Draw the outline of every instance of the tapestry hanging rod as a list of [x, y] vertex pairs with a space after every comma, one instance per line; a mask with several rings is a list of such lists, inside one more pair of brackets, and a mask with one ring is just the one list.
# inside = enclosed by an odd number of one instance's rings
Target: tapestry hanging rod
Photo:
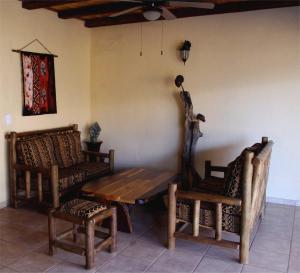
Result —
[[[22, 50], [24, 49], [30, 45], [35, 42], [38, 42], [49, 54], [46, 55], [52, 55], [54, 57], [58, 57], [58, 55], [53, 54], [44, 44], [37, 39], [34, 39], [34, 40], [22, 47], [23, 48], [17, 49], [12, 49], [12, 51], [18, 53], [25, 52], [27, 52]], [[31, 52], [29, 53], [33, 53], [35, 52]]]

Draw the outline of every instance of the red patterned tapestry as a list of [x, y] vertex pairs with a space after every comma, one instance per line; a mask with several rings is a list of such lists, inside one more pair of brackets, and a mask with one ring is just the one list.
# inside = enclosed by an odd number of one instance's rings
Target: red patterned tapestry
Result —
[[46, 114], [57, 113], [56, 100], [55, 78], [54, 67], [54, 56], [47, 54], [43, 54], [27, 52], [22, 52], [21, 55], [22, 66], [23, 80], [23, 94], [24, 98], [23, 111], [23, 116], [38, 115]]

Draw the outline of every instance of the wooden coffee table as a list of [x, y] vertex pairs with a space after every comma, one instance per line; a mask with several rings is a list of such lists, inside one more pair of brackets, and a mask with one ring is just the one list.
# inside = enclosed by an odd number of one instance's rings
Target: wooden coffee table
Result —
[[177, 176], [176, 172], [156, 171], [140, 168], [134, 168], [106, 177], [94, 180], [83, 186], [82, 191], [85, 194], [99, 200], [111, 201], [117, 205], [118, 213], [118, 229], [127, 232], [132, 232], [133, 228], [129, 212], [130, 206], [141, 202], [145, 202], [161, 193], [165, 192], [168, 188], [169, 183], [175, 180]]

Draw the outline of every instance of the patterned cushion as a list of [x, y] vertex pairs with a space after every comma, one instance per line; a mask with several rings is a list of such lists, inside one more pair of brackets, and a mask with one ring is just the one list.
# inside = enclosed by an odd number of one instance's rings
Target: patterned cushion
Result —
[[60, 207], [60, 212], [61, 212], [72, 215], [73, 216], [85, 219], [88, 219], [98, 213], [108, 208], [105, 205], [98, 203], [86, 200], [80, 199], [74, 199], [70, 201], [69, 201]]
[[82, 170], [80, 171], [85, 171], [88, 178], [97, 177], [109, 172], [110, 171], [109, 166], [108, 164], [101, 162], [83, 162], [83, 163], [72, 166], [73, 169]]
[[[227, 207], [233, 207], [229, 206], [223, 205], [222, 224], [222, 229], [226, 231], [239, 234], [240, 230], [241, 215], [237, 214], [227, 213]], [[194, 205], [192, 201], [184, 200], [178, 200], [177, 203], [176, 214], [176, 218], [186, 222], [193, 223], [193, 209]], [[211, 227], [215, 227], [215, 219], [216, 219], [214, 206], [211, 203], [201, 202], [200, 217], [199, 221], [200, 225]]]
[[54, 150], [53, 145], [51, 139], [47, 136], [43, 136], [45, 137], [40, 137], [17, 141], [16, 145], [17, 155], [19, 163], [35, 167], [39, 167], [48, 168], [53, 165], [57, 164], [54, 154]]
[[80, 136], [80, 132], [74, 132], [72, 133], [56, 134], [51, 136], [52, 142], [53, 140], [53, 145], [55, 148], [55, 156], [59, 167], [62, 168], [67, 168], [73, 165], [78, 164], [84, 161], [81, 144]]
[[229, 197], [236, 198], [240, 198], [241, 196], [241, 181], [243, 173], [243, 167], [245, 156], [245, 152], [248, 151], [254, 152], [255, 156], [256, 155], [260, 152], [262, 148], [262, 144], [258, 143], [257, 143], [252, 146], [245, 149], [243, 151], [240, 156], [238, 156], [235, 160], [228, 164], [228, 170], [227, 174], [225, 178], [225, 184], [224, 195]]
[[58, 171], [59, 177], [59, 192], [61, 192], [70, 188], [71, 187], [84, 181], [86, 177], [86, 172], [82, 170], [76, 170], [72, 168], [65, 168], [63, 169], [59, 169], [59, 173]]

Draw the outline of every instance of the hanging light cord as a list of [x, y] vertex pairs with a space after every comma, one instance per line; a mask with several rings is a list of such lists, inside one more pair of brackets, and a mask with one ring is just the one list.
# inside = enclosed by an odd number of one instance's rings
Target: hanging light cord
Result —
[[164, 22], [162, 19], [161, 24], [161, 55], [163, 55], [164, 51]]
[[143, 26], [141, 22], [140, 27], [140, 47], [141, 45], [140, 52], [140, 56], [144, 55], [143, 54]]

